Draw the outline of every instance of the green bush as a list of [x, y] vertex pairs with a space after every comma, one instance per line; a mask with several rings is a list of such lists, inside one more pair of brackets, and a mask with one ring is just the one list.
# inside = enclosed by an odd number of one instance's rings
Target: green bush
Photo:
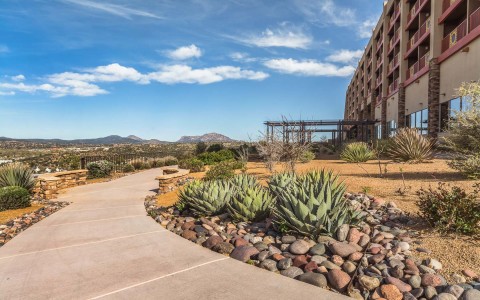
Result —
[[471, 179], [480, 179], [480, 154], [476, 154], [468, 155], [469, 154], [459, 155], [452, 160], [447, 163], [452, 168], [461, 172]]
[[401, 128], [397, 130], [396, 135], [392, 138], [390, 140], [387, 151], [387, 155], [395, 161], [417, 163], [418, 163], [433, 159], [433, 152], [435, 144], [435, 141], [420, 134], [418, 130], [414, 128]]
[[301, 154], [300, 158], [300, 162], [303, 163], [307, 163], [315, 159], [315, 153], [314, 153], [311, 151], [305, 151], [305, 152]]
[[218, 152], [225, 149], [224, 145], [222, 144], [213, 144], [209, 146], [206, 151], [209, 152]]
[[3, 211], [13, 209], [25, 208], [30, 206], [30, 198], [29, 191], [23, 187], [17, 186], [8, 186], [0, 188], [0, 211]]
[[198, 159], [199, 159], [206, 165], [212, 165], [223, 161], [235, 159], [235, 153], [230, 150], [225, 149], [217, 152], [206, 152], [199, 155], [198, 154]]
[[164, 161], [164, 165], [167, 166], [173, 166], [178, 164], [179, 162], [177, 158], [172, 156], [168, 156], [162, 159]]
[[196, 145], [195, 154], [198, 155], [203, 153], [206, 152], [208, 146], [207, 145], [205, 142], [198, 142]]
[[130, 173], [135, 171], [135, 167], [134, 169], [133, 165], [129, 164], [126, 164], [123, 168], [123, 172], [126, 173]]
[[217, 180], [230, 179], [234, 177], [235, 175], [234, 169], [235, 165], [230, 161], [222, 161], [210, 167], [210, 168], [206, 173], [204, 179], [208, 181], [209, 180]]
[[90, 178], [100, 178], [109, 177], [111, 174], [113, 170], [113, 165], [111, 162], [104, 160], [99, 160], [101, 161], [97, 161], [89, 163], [87, 165], [88, 174]]
[[351, 163], [355, 163], [366, 162], [374, 158], [375, 157], [374, 153], [366, 143], [362, 142], [352, 142], [354, 143], [347, 144], [341, 153], [340, 158], [344, 161]]
[[185, 159], [180, 161], [179, 163], [179, 167], [182, 169], [186, 169], [191, 170], [189, 171], [193, 173], [197, 172], [201, 172], [205, 170], [205, 166], [203, 162], [200, 160], [196, 158], [188, 158], [190, 159]]
[[346, 188], [343, 183], [338, 183], [338, 178], [332, 171], [328, 172], [324, 170], [310, 172], [302, 176], [288, 175], [280, 175], [269, 183], [270, 187], [277, 199], [277, 202], [273, 210], [274, 218], [276, 225], [292, 232], [312, 238], [316, 238], [321, 234], [334, 235], [339, 227], [344, 224], [356, 225], [361, 219], [359, 213], [350, 207], [348, 201], [344, 196]]
[[12, 163], [10, 164], [2, 165], [0, 168], [0, 187], [15, 186], [21, 187], [26, 189], [27, 191], [31, 192], [35, 185], [35, 180], [33, 176], [33, 172], [28, 166], [18, 163]]
[[434, 227], [440, 231], [449, 232], [458, 232], [466, 234], [472, 234], [480, 231], [480, 204], [479, 191], [480, 185], [477, 184], [473, 193], [469, 194], [459, 187], [455, 186], [450, 189], [443, 183], [439, 183], [438, 189], [434, 189], [431, 187], [427, 190], [422, 189], [418, 193], [419, 199], [417, 203], [419, 207], [421, 216]]
[[176, 206], [185, 209], [189, 209], [197, 216], [208, 216], [217, 215], [223, 213], [226, 207], [226, 204], [230, 202], [234, 191], [232, 185], [227, 181], [194, 181], [186, 186], [179, 193], [179, 202]]

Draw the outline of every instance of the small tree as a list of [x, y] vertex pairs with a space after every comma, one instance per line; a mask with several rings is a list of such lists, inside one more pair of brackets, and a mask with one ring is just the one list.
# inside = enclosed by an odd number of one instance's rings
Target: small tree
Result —
[[480, 179], [480, 81], [469, 83], [463, 83], [456, 94], [466, 102], [465, 109], [461, 111], [454, 111], [454, 116], [449, 123], [449, 128], [444, 139], [448, 148], [454, 152], [454, 157], [449, 163], [450, 167], [460, 171], [472, 178]]
[[207, 148], [207, 144], [204, 142], [198, 142], [196, 145], [196, 149], [195, 151], [196, 155], [202, 154], [202, 153], [206, 152]]
[[270, 136], [263, 133], [260, 139], [256, 143], [256, 147], [260, 156], [264, 159], [265, 167], [272, 173], [274, 172], [275, 165], [279, 162], [282, 155], [282, 141], [279, 132], [273, 132]]

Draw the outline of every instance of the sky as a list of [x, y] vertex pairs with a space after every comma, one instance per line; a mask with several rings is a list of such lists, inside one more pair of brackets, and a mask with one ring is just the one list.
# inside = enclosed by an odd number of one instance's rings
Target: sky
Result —
[[0, 0], [0, 136], [19, 138], [93, 138], [116, 134], [123, 136], [132, 134], [143, 138], [176, 141], [182, 136], [217, 132], [239, 140], [256, 139], [266, 120], [277, 120], [284, 116], [290, 119], [342, 119], [346, 89], [383, 7], [383, 0], [138, 0]]

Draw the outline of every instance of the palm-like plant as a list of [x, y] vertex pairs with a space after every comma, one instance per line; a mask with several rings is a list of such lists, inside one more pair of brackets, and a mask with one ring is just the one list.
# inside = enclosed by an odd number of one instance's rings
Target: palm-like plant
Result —
[[283, 188], [276, 188], [277, 203], [273, 211], [276, 224], [287, 228], [291, 231], [311, 238], [315, 238], [321, 234], [333, 235], [340, 226], [346, 223], [353, 225], [360, 221], [360, 213], [349, 206], [348, 201], [344, 196], [346, 188], [343, 183], [338, 183], [338, 176], [329, 171], [322, 170], [311, 172], [295, 179], [289, 184]]
[[225, 210], [226, 204], [230, 202], [233, 196], [234, 190], [230, 182], [226, 181], [194, 181], [186, 186], [179, 194], [179, 207], [188, 208], [197, 216], [208, 216], [220, 214]]
[[355, 163], [365, 162], [374, 158], [374, 153], [366, 143], [362, 142], [355, 142], [347, 145], [346, 146], [340, 155], [340, 158], [346, 162]]
[[420, 134], [418, 130], [413, 128], [402, 128], [397, 130], [396, 135], [391, 140], [387, 149], [387, 153], [394, 161], [418, 163], [432, 159], [434, 151], [435, 141]]
[[245, 222], [252, 221], [254, 222], [263, 220], [269, 216], [271, 212], [271, 208], [275, 198], [270, 194], [268, 190], [262, 187], [257, 184], [246, 189], [238, 189], [230, 203], [227, 203], [227, 210], [232, 218], [236, 220]]
[[0, 167], [0, 187], [15, 186], [24, 188], [30, 192], [32, 191], [35, 185], [35, 180], [33, 175], [33, 171], [27, 166], [20, 163], [12, 163]]

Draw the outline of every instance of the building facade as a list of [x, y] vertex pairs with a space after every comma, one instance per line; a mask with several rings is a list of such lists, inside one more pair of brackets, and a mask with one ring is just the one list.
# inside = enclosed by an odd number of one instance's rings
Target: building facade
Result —
[[383, 12], [354, 74], [346, 94], [345, 120], [377, 120], [375, 127], [355, 134], [367, 135], [369, 139], [389, 137], [397, 128], [406, 127], [418, 128], [423, 133], [436, 138], [444, 129], [453, 109], [461, 109], [463, 100], [456, 97], [456, 90], [463, 82], [480, 80], [480, 0], [390, 0], [385, 2]]

